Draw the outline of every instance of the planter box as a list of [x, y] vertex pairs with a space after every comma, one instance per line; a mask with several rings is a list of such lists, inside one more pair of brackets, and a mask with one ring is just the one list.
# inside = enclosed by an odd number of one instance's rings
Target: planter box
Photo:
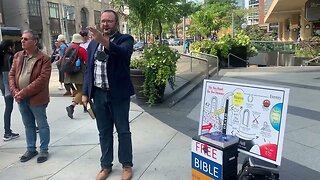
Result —
[[[130, 76], [134, 87], [135, 95], [136, 93], [136, 98], [141, 100], [143, 101], [147, 101], [148, 99], [149, 98], [145, 96], [143, 92], [143, 87], [145, 79], [145, 76], [142, 70], [136, 69], [130, 69]], [[160, 103], [163, 101], [164, 93], [166, 85], [165, 83], [165, 85], [157, 87], [158, 92], [159, 96], [157, 100], [156, 98], [156, 103]]]
[[136, 69], [130, 69], [130, 76], [134, 87], [135, 95], [136, 93], [136, 98], [139, 99], [147, 100], [147, 97], [144, 95], [143, 90], [143, 86], [145, 78], [145, 77], [142, 70]]

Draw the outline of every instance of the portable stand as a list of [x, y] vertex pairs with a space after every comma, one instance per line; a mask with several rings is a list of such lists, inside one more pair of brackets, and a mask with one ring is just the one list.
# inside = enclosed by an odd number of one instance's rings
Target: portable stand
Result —
[[238, 142], [226, 145], [222, 147], [216, 144], [212, 143], [206, 141], [201, 139], [200, 136], [192, 137], [192, 180], [235, 180], [237, 177], [237, 169], [238, 149], [237, 151]]
[[275, 165], [259, 159], [251, 156], [250, 156], [245, 159], [240, 172], [238, 176], [238, 180], [278, 180], [279, 178], [279, 171], [278, 166]]

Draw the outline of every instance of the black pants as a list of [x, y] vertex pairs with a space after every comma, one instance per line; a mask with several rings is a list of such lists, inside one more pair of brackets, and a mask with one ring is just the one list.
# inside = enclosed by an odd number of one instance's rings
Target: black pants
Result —
[[71, 88], [73, 92], [74, 91], [76, 90], [76, 89], [72, 83], [64, 83], [64, 85], [66, 90], [71, 92]]
[[4, 120], [4, 124], [5, 134], [10, 134], [12, 132], [10, 128], [11, 124], [11, 114], [13, 109], [13, 105], [14, 99], [12, 96], [6, 96], [8, 97], [4, 97], [5, 101], [5, 105]]
[[59, 72], [59, 82], [62, 83], [64, 82], [64, 73], [61, 69], [61, 65], [57, 65], [57, 68]]

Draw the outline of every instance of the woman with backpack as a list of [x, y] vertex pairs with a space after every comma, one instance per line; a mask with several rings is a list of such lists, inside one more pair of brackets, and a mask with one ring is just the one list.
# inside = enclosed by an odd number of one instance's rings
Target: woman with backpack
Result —
[[[79, 34], [74, 34], [72, 38], [72, 45], [66, 50], [66, 54], [65, 55], [63, 60], [62, 58], [62, 68], [66, 73], [65, 79], [65, 83], [71, 83], [75, 84], [77, 90], [71, 105], [66, 107], [67, 114], [72, 120], [75, 106], [78, 105], [82, 105], [82, 88], [83, 80], [85, 69], [85, 63], [87, 59], [87, 53], [85, 49], [79, 46], [82, 42], [83, 44], [82, 36]], [[70, 70], [65, 68], [74, 68], [77, 69], [77, 67], [72, 66], [65, 67], [64, 65], [67, 61], [71, 62], [72, 61], [76, 63], [73, 65], [79, 65], [79, 68], [76, 72], [74, 69]], [[77, 53], [74, 55], [73, 51]], [[71, 56], [69, 57], [66, 56]]]
[[5, 141], [9, 141], [11, 140], [19, 137], [19, 133], [13, 133], [11, 129], [11, 114], [13, 109], [13, 105], [14, 99], [11, 94], [9, 86], [8, 75], [11, 68], [11, 66], [13, 62], [14, 51], [15, 47], [13, 41], [9, 40], [5, 40], [1, 42], [0, 47], [0, 52], [1, 70], [0, 72], [2, 73], [0, 77], [2, 77], [1, 81], [2, 85], [4, 88], [2, 93], [3, 93], [4, 98], [5, 102], [4, 123], [5, 135], [4, 133], [3, 140]]

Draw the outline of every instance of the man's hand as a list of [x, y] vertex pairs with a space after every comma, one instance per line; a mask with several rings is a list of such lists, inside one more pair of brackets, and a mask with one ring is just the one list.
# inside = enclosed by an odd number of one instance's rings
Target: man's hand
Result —
[[84, 96], [83, 94], [82, 98], [82, 102], [85, 107], [87, 106], [88, 100], [88, 96]]
[[91, 32], [92, 38], [98, 42], [98, 43], [102, 44], [105, 48], [109, 49], [110, 33], [111, 32], [107, 31], [103, 33], [99, 31], [99, 30], [94, 27], [89, 26], [89, 27], [86, 28]]
[[89, 27], [86, 28], [91, 32], [92, 38], [96, 40], [98, 42], [102, 44], [105, 43], [106, 39], [111, 36], [107, 34], [109, 33], [103, 33], [99, 31], [99, 30], [94, 27], [89, 26]]
[[15, 101], [18, 103], [20, 103], [23, 99], [21, 95], [21, 91], [17, 92], [19, 91], [16, 91], [14, 97]]

